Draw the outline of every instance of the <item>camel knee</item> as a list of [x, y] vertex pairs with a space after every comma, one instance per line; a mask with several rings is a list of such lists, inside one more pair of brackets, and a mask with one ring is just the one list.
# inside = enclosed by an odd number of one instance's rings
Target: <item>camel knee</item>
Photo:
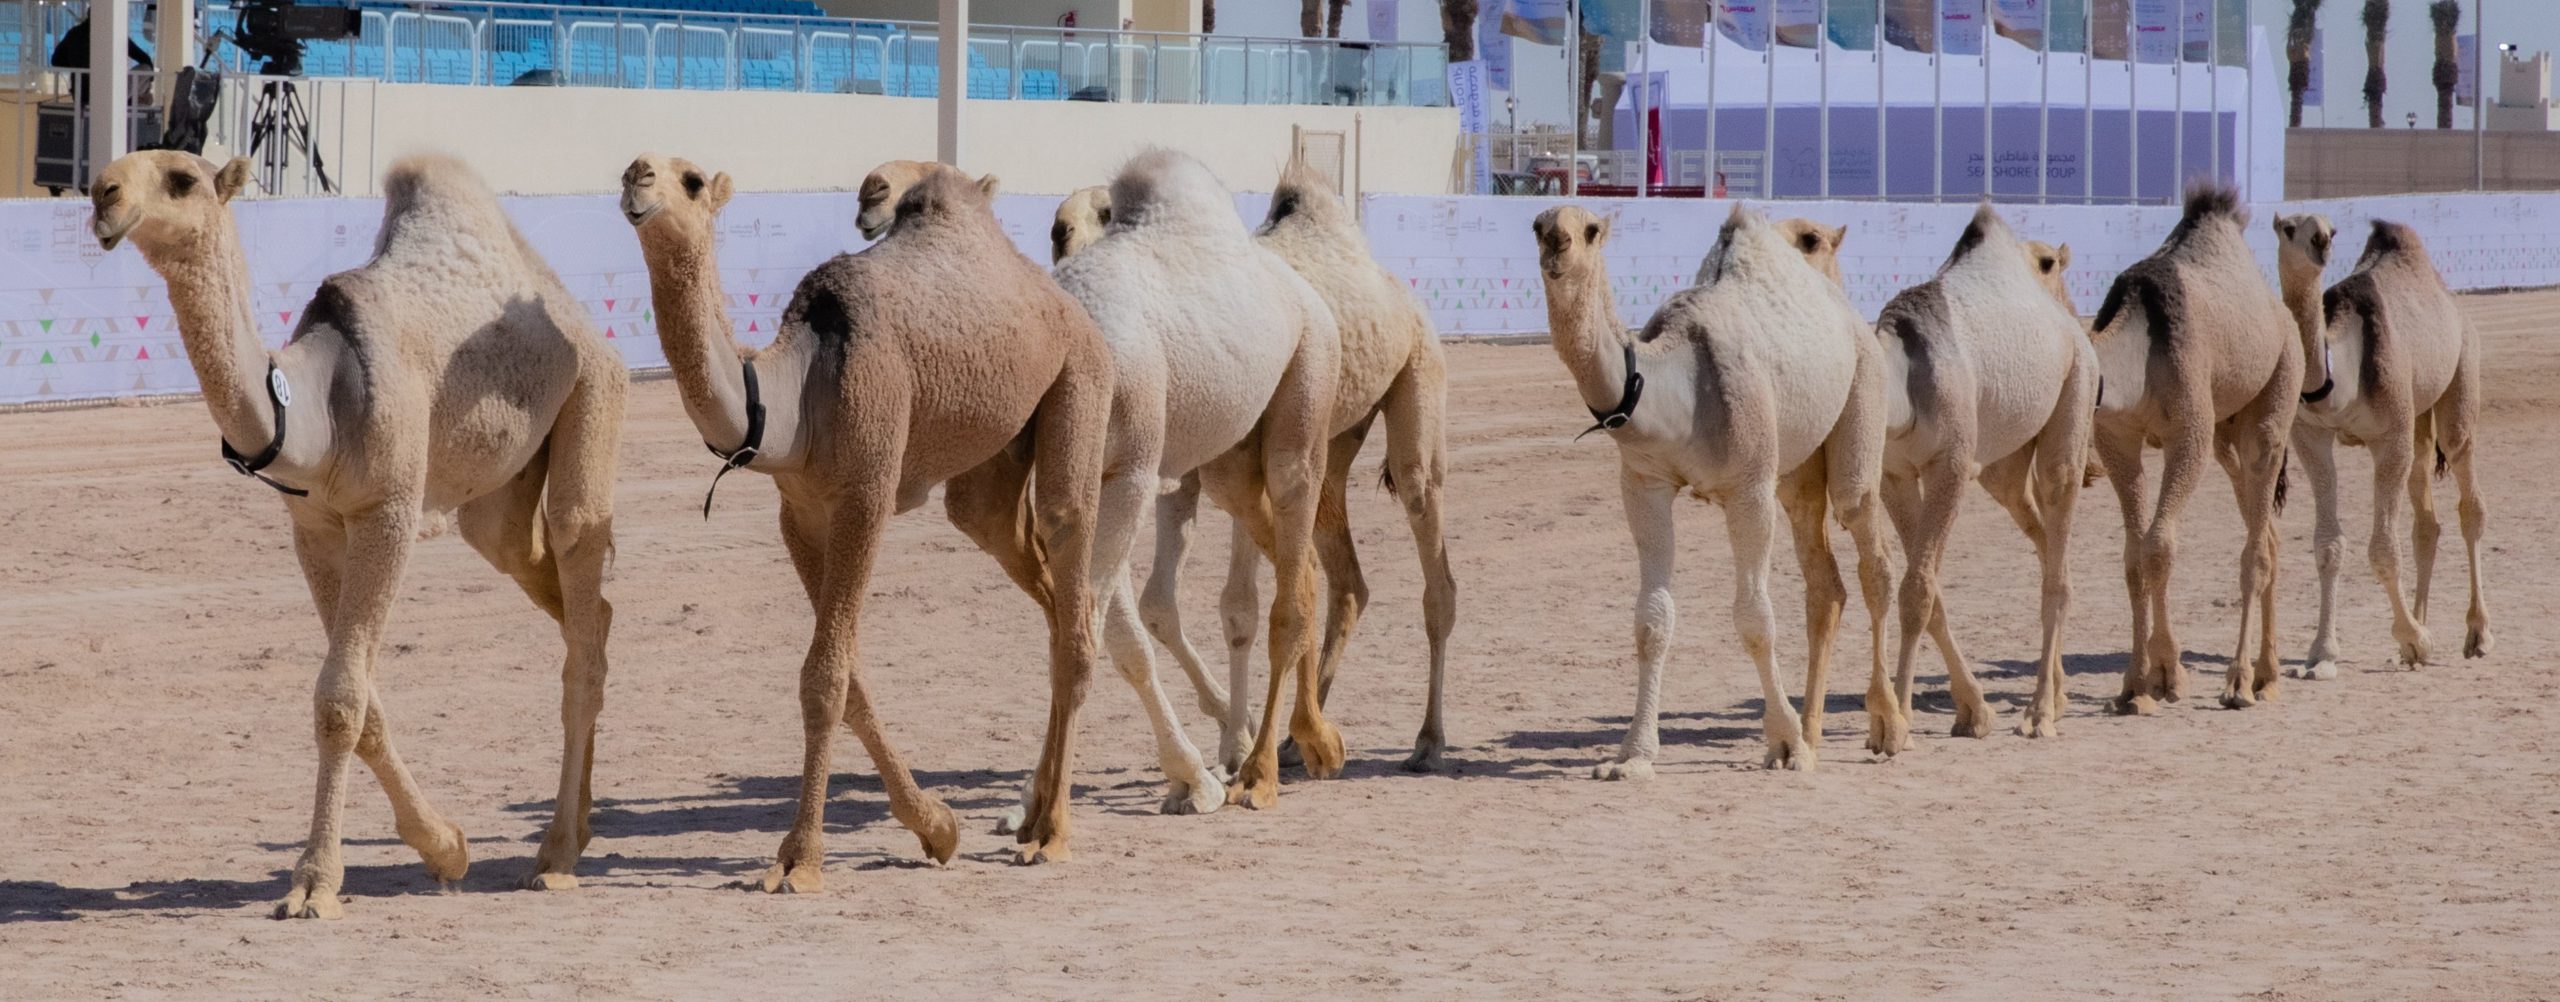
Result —
[[2465, 496], [2458, 501], [2457, 510], [2462, 532], [2467, 539], [2476, 540], [2485, 525], [2485, 507], [2477, 496]]
[[2174, 561], [2176, 545], [2174, 540], [2164, 534], [2154, 536], [2145, 546], [2140, 560], [2139, 573], [2143, 579], [2157, 581], [2166, 580]]
[[[324, 751], [337, 752], [357, 750], [360, 739], [367, 737], [368, 695], [358, 687], [342, 687], [335, 689], [325, 687], [315, 695], [314, 708], [315, 739]], [[378, 745], [383, 736], [377, 731], [370, 735]]]
[[1676, 624], [1676, 606], [1668, 588], [1649, 591], [1640, 597], [1636, 607], [1635, 624], [1638, 657], [1643, 661], [1650, 662], [1664, 655]]

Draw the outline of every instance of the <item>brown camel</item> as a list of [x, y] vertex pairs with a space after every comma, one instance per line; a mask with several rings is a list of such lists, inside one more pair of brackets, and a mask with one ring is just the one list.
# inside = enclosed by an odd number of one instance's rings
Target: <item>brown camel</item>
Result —
[[[2121, 274], [2102, 301], [2092, 336], [2102, 370], [2095, 419], [2095, 447], [2118, 496], [2125, 527], [2124, 567], [2133, 624], [2130, 663], [2115, 708], [2121, 713], [2147, 713], [2182, 694], [2182, 651], [2168, 623], [2168, 590], [2179, 514], [2201, 477], [2208, 455], [2220, 461], [2231, 481], [2248, 534], [2241, 556], [2240, 625], [2221, 702], [2234, 709], [2276, 696], [2278, 674], [2273, 644], [2276, 509], [2288, 430], [2294, 419], [2303, 367], [2302, 351], [2283, 303], [2267, 284], [2245, 242], [2246, 213], [2232, 189], [2206, 186], [2189, 192], [2181, 219], [2157, 251]], [[2163, 449], [2163, 474], [2155, 502], [2142, 452], [2153, 441]], [[2250, 653], [2253, 610], [2258, 616], [2255, 656]]]
[[[2342, 550], [2334, 446], [2368, 444], [2374, 456], [2375, 505], [2367, 556], [2393, 604], [2393, 630], [2402, 663], [2415, 667], [2431, 656], [2426, 611], [2440, 527], [2425, 463], [2431, 451], [2437, 473], [2452, 472], [2459, 494], [2458, 510], [2469, 567], [2470, 603], [2466, 617], [2465, 658], [2485, 657], [2492, 647], [2482, 580], [2480, 538], [2485, 516], [2473, 474], [2472, 456], [2482, 396], [2479, 336], [2463, 316], [2413, 229], [2376, 219], [2355, 270], [2322, 296], [2319, 281], [2334, 236], [2330, 221], [2314, 214], [2279, 217], [2279, 276], [2305, 352], [2307, 389], [2293, 428], [2293, 444], [2310, 478], [2316, 510], [2314, 542], [2320, 579], [2320, 618], [2301, 678], [2335, 678], [2334, 594]], [[2416, 564], [2415, 598], [2405, 601], [2399, 586], [2395, 495], [2405, 485], [2413, 513], [2412, 540]]]
[[[644, 154], [623, 174], [623, 208], [642, 241], [664, 346], [689, 415], [728, 469], [749, 468], [772, 474], [779, 489], [783, 540], [818, 617], [801, 678], [805, 749], [797, 816], [762, 884], [767, 891], [812, 891], [822, 887], [822, 824], [836, 723], [849, 724], [879, 768], [892, 811], [936, 862], [947, 862], [957, 846], [957, 823], [945, 804], [919, 788], [883, 732], [855, 662], [859, 616], [885, 523], [945, 483], [948, 514], [1042, 604], [1050, 633], [1052, 708], [1036, 782], [1044, 794], [1064, 801], [1074, 711], [1096, 656], [1092, 594], [1084, 573], [1092, 542], [1111, 392], [1110, 356], [1091, 320], [1038, 267], [1015, 251], [991, 214], [992, 177], [978, 183], [949, 168], [934, 167], [903, 193], [894, 225], [870, 250], [824, 262], [799, 283], [771, 347], [750, 351], [734, 340], [713, 254], [713, 220], [731, 193], [731, 180], [679, 159]], [[1065, 850], [1062, 810], [1042, 833]]]
[[856, 221], [858, 231], [867, 240], [879, 240], [896, 220], [904, 192], [941, 165], [935, 163], [907, 160], [894, 160], [882, 164], [865, 177], [858, 190], [859, 209]]
[[329, 642], [313, 705], [320, 771], [308, 840], [276, 916], [339, 918], [341, 815], [350, 759], [362, 759], [389, 793], [399, 836], [448, 887], [469, 867], [464, 835], [431, 805], [394, 748], [377, 680], [378, 652], [405, 563], [427, 513], [455, 512], [463, 538], [558, 622], [567, 652], [563, 672], [563, 750], [554, 816], [524, 887], [574, 888], [576, 862], [588, 842], [593, 734], [603, 692], [611, 611], [600, 590], [612, 552], [612, 493], [626, 373], [622, 360], [509, 221], [477, 174], [455, 160], [424, 156], [397, 161], [384, 177], [385, 219], [372, 260], [323, 282], [287, 346], [269, 352], [250, 317], [249, 273], [228, 201], [248, 184], [250, 161], [238, 158], [221, 168], [184, 152], [144, 151], [114, 161], [92, 184], [94, 236], [109, 251], [128, 238], [165, 280], [207, 406], [234, 467], [283, 491], [297, 555]]

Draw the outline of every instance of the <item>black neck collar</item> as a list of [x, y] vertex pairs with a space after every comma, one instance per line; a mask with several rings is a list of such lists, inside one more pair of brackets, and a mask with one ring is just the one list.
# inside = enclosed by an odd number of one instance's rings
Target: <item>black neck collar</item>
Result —
[[718, 482], [729, 472], [747, 466], [759, 456], [766, 423], [766, 409], [761, 400], [757, 374], [751, 361], [741, 361], [747, 426], [741, 446], [733, 450], [724, 450], [707, 442], [706, 447], [711, 453], [723, 460], [724, 465], [715, 474], [711, 487], [706, 493], [703, 514], [708, 519]]
[[2330, 346], [2324, 337], [2322, 347], [2322, 360], [2324, 371], [2324, 381], [2316, 390], [2301, 394], [2301, 402], [2306, 403], [2317, 403], [2327, 398], [2335, 390], [2334, 369]]
[[1637, 368], [1632, 341], [1621, 345], [1625, 371], [1620, 400], [1609, 409], [1587, 408], [1595, 419], [1595, 423], [1576, 436], [1576, 441], [1594, 431], [1619, 429], [1627, 424], [1642, 395], [1645, 380]]
[[287, 486], [261, 473], [279, 456], [286, 435], [288, 407], [291, 399], [289, 386], [271, 359], [267, 372], [266, 387], [273, 417], [274, 431], [272, 439], [255, 456], [243, 456], [225, 438], [221, 442], [221, 457], [238, 473], [258, 480], [289, 496], [301, 497], [308, 496], [308, 491]]

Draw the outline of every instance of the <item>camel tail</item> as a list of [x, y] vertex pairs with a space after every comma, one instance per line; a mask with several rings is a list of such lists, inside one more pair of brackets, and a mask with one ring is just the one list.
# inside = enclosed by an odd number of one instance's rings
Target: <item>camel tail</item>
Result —
[[[1396, 483], [1393, 475], [1392, 464], [1381, 464], [1380, 486], [1383, 491], [1392, 495], [1396, 492]], [[2440, 474], [2443, 468], [2440, 461], [2439, 470]]]
[[2289, 484], [2290, 452], [2288, 447], [2281, 455], [2279, 473], [2275, 483], [2273, 499], [2274, 513], [2281, 515], [2284, 511], [2288, 495]]
[[2438, 480], [2443, 480], [2449, 473], [2449, 459], [2440, 442], [2434, 448], [2435, 459], [2434, 474]]

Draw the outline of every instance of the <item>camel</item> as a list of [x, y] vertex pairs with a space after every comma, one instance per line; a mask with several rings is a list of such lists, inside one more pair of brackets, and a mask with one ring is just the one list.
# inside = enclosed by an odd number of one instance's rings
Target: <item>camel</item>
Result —
[[431, 805], [394, 747], [378, 680], [378, 651], [413, 543], [432, 513], [454, 512], [463, 538], [558, 623], [564, 643], [561, 767], [554, 816], [523, 887], [572, 889], [577, 861], [589, 841], [594, 727], [601, 704], [611, 610], [601, 588], [612, 553], [612, 494], [626, 375], [624, 364], [467, 165], [441, 157], [406, 157], [385, 174], [385, 220], [371, 261], [323, 282], [286, 347], [269, 352], [250, 317], [249, 271], [228, 202], [248, 185], [250, 161], [236, 158], [223, 167], [182, 151], [144, 151], [118, 158], [92, 184], [94, 237], [109, 251], [128, 239], [163, 278], [228, 461], [283, 493], [297, 556], [329, 643], [313, 699], [319, 774], [310, 832], [277, 918], [341, 918], [341, 818], [350, 759], [362, 759], [389, 794], [399, 836], [446, 887], [463, 878], [470, 861], [463, 833]]
[[[2323, 295], [2319, 287], [2334, 232], [2327, 218], [2306, 214], [2277, 218], [2282, 295], [2301, 335], [2307, 385], [2291, 436], [2310, 478], [2316, 511], [2315, 545], [2321, 597], [2319, 625], [2299, 678], [2335, 678], [2334, 593], [2342, 552], [2334, 446], [2339, 442], [2369, 445], [2375, 460], [2375, 506], [2368, 558], [2391, 600], [2400, 661], [2415, 668], [2430, 656], [2426, 609], [2440, 527], [2424, 460], [2432, 449], [2438, 476], [2451, 471], [2459, 493], [2458, 508], [2470, 574], [2464, 657], [2483, 657], [2492, 647], [2482, 581], [2479, 541], [2485, 516], [2470, 463], [2481, 398], [2479, 338], [2457, 307], [2414, 230], [2377, 219], [2353, 272]], [[2406, 602], [2399, 587], [2395, 492], [2405, 484], [2414, 516], [2415, 594]]]
[[882, 238], [897, 218], [897, 212], [906, 191], [940, 165], [935, 163], [907, 160], [893, 160], [882, 164], [865, 177], [858, 190], [859, 209], [856, 220], [857, 228], [864, 239], [875, 241]]
[[[1207, 168], [1188, 156], [1160, 149], [1143, 152], [1124, 165], [1108, 190], [1109, 226], [1101, 239], [1059, 261], [1055, 278], [1095, 317], [1114, 358], [1115, 402], [1092, 571], [1106, 597], [1105, 636], [1115, 664], [1146, 706], [1171, 791], [1162, 808], [1168, 813], [1208, 812], [1221, 805], [1216, 780], [1188, 739], [1159, 682], [1141, 625], [1129, 562], [1137, 525], [1154, 497], [1193, 478], [1215, 503], [1237, 517], [1275, 570], [1268, 696], [1254, 748], [1225, 789], [1223, 802], [1262, 809], [1275, 803], [1278, 783], [1277, 717], [1282, 685], [1296, 682], [1295, 708], [1289, 728], [1312, 778], [1337, 776], [1344, 760], [1340, 733], [1322, 717], [1316, 652], [1309, 628], [1314, 616], [1315, 530], [1334, 400], [1339, 333], [1323, 298], [1278, 255], [1254, 242], [1234, 213], [1232, 197]], [[1030, 854], [1044, 851], [1034, 833], [1044, 813], [1060, 806], [1027, 793], [1019, 837]], [[1187, 523], [1188, 512], [1164, 517]]]
[[2025, 737], [2056, 736], [2065, 700], [2060, 636], [2070, 599], [2067, 541], [2084, 468], [2098, 363], [2075, 315], [2058, 306], [2041, 264], [2051, 257], [2019, 240], [1989, 204], [1983, 204], [1934, 278], [1897, 294], [1882, 310], [1875, 328], [1885, 344], [1893, 427], [1884, 455], [1882, 495], [1907, 557], [1899, 598], [1901, 632], [1895, 685], [1904, 715], [1910, 714], [1916, 650], [1925, 628], [1946, 664], [1955, 706], [1954, 736], [1987, 737], [1994, 718], [1955, 641], [1940, 592], [1940, 567], [1966, 481], [1977, 481], [1998, 501], [2037, 550], [2042, 569], [2041, 652], [2036, 687], [2016, 730]]
[[[1824, 525], [1826, 505], [1854, 539], [1875, 650], [1867, 696], [1871, 747], [1900, 748], [1908, 729], [1885, 678], [1881, 648], [1890, 571], [1877, 521], [1879, 468], [1886, 435], [1884, 360], [1869, 329], [1842, 292], [1760, 215], [1737, 204], [1702, 266], [1698, 286], [1673, 295], [1632, 340], [1618, 317], [1602, 254], [1610, 224], [1571, 204], [1547, 210], [1534, 222], [1554, 346], [1596, 422], [1619, 445], [1621, 490], [1641, 569], [1634, 628], [1640, 673], [1636, 709], [1618, 754], [1593, 770], [1596, 779], [1648, 779], [1658, 750], [1658, 710], [1662, 672], [1675, 620], [1670, 584], [1674, 553], [1673, 502], [1683, 489], [1725, 507], [1736, 575], [1735, 622], [1761, 683], [1766, 767], [1810, 770], [1816, 763], [1829, 656], [1845, 596]], [[1803, 715], [1792, 709], [1776, 672], [1768, 581], [1771, 548], [1781, 510], [1790, 524], [1805, 579], [1809, 655]]]
[[[1352, 211], [1321, 175], [1295, 158], [1284, 169], [1255, 240], [1287, 261], [1324, 298], [1340, 333], [1339, 361], [1322, 500], [1316, 517], [1316, 547], [1325, 574], [1327, 615], [1320, 656], [1319, 702], [1328, 698], [1344, 652], [1368, 598], [1346, 516], [1349, 470], [1373, 424], [1384, 417], [1388, 450], [1382, 481], [1405, 508], [1423, 568], [1425, 623], [1431, 665], [1425, 715], [1404, 769], [1424, 773], [1441, 768], [1446, 743], [1442, 720], [1447, 639], [1455, 623], [1455, 584], [1445, 550], [1438, 497], [1445, 478], [1445, 370], [1436, 333], [1402, 282], [1375, 262]], [[1249, 710], [1245, 700], [1228, 698], [1184, 633], [1175, 597], [1199, 485], [1189, 480], [1159, 502], [1155, 562], [1140, 604], [1142, 621], [1191, 677], [1204, 710], [1222, 722], [1219, 762], [1228, 770], [1241, 769]], [[1257, 604], [1255, 547], [1242, 522], [1237, 522], [1222, 607], [1232, 692], [1242, 694], [1248, 683]], [[1109, 205], [1081, 191], [1060, 207], [1052, 238], [1062, 259], [1079, 248], [1094, 219], [1108, 222]], [[1283, 744], [1282, 764], [1295, 764], [1294, 745]]]
[[[2294, 419], [2304, 360], [2283, 304], [2261, 275], [2243, 237], [2247, 211], [2228, 187], [2202, 186], [2189, 190], [2181, 218], [2159, 249], [2118, 276], [2102, 302], [2091, 334], [2102, 373], [2095, 414], [2094, 445], [2120, 503], [2125, 529], [2124, 572], [2131, 609], [2132, 648], [2122, 691], [2112, 704], [2118, 713], [2147, 714], [2182, 695], [2182, 651], [2168, 623], [2168, 586], [2176, 544], [2178, 517], [2202, 473], [2208, 454], [2221, 462], [2232, 484], [2248, 535], [2241, 556], [2240, 626], [2221, 703], [2236, 710], [2276, 696], [2278, 688], [2273, 632], [2276, 537], [2274, 527], [2288, 430]], [[2161, 484], [2155, 501], [2142, 456], [2147, 442], [2163, 449]], [[2259, 616], [2256, 655], [2250, 654], [2252, 605]]]
[[1071, 193], [1057, 209], [1051, 232], [1052, 260], [1053, 264], [1087, 247], [1102, 238], [1111, 220], [1108, 187], [1090, 186]]
[[688, 414], [727, 470], [752, 469], [772, 475], [779, 491], [782, 537], [817, 619], [800, 678], [805, 753], [796, 819], [760, 884], [770, 893], [822, 890], [822, 825], [836, 723], [849, 724], [877, 766], [894, 816], [919, 837], [928, 858], [947, 863], [957, 847], [958, 825], [947, 805], [920, 788], [885, 734], [856, 664], [859, 618], [887, 519], [924, 504], [935, 484], [944, 484], [947, 514], [1043, 606], [1050, 635], [1051, 712], [1034, 784], [1062, 810], [1041, 822], [1057, 858], [1065, 856], [1067, 764], [1074, 713], [1095, 659], [1093, 598], [1082, 569], [1092, 546], [1111, 393], [1110, 357], [1092, 321], [1037, 266], [1016, 252], [992, 215], [993, 177], [975, 181], [948, 167], [932, 166], [901, 194], [895, 225], [871, 249], [826, 261], [800, 281], [770, 347], [748, 351], [733, 336], [714, 254], [714, 220], [732, 193], [732, 180], [683, 160], [648, 153], [623, 173], [622, 209], [637, 233], [649, 269], [660, 337]]

